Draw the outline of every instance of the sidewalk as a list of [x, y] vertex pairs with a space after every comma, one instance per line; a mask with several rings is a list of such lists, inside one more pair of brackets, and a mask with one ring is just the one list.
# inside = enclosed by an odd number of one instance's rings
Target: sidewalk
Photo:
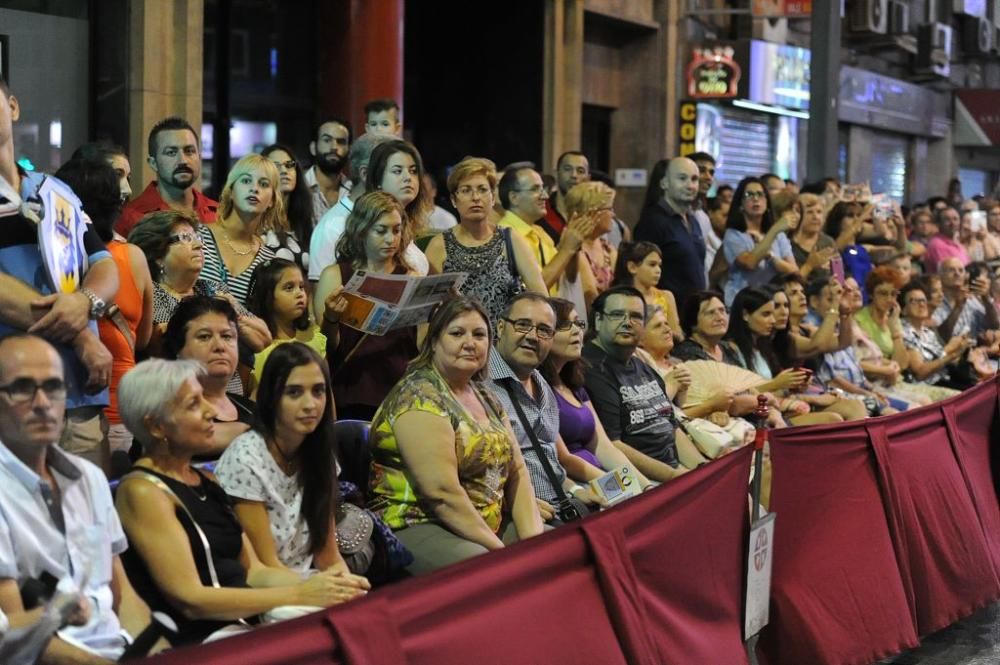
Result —
[[1000, 662], [1000, 603], [995, 603], [966, 619], [938, 632], [923, 638], [920, 647], [886, 660], [881, 661], [876, 665], [995, 665]]

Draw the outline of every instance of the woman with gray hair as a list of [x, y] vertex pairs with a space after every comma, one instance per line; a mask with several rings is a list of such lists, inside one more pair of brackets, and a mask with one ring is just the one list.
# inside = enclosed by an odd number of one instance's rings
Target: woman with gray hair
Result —
[[228, 497], [211, 474], [192, 466], [192, 457], [212, 448], [215, 410], [205, 397], [199, 380], [205, 370], [196, 360], [150, 360], [140, 363], [122, 379], [120, 405], [123, 420], [143, 446], [145, 453], [118, 487], [116, 504], [131, 547], [123, 558], [130, 579], [152, 609], [166, 612], [178, 621], [179, 631], [175, 645], [199, 642], [223, 629], [225, 633], [245, 629], [246, 621], [288, 604], [324, 608], [365, 594], [370, 586], [365, 578], [342, 572], [320, 572], [305, 580], [292, 571], [264, 566], [244, 533]]

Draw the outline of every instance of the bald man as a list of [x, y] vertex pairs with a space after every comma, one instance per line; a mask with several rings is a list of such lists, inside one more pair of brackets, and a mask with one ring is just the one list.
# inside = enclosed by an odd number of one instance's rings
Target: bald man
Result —
[[[634, 240], [652, 242], [660, 248], [664, 265], [658, 287], [671, 291], [680, 306], [691, 292], [707, 288], [704, 266], [706, 246], [700, 227], [692, 215], [692, 207], [699, 194], [699, 169], [693, 160], [683, 157], [676, 157], [668, 161], [663, 177], [657, 182], [650, 182], [650, 188], [658, 187], [661, 193], [657, 201], [649, 203], [643, 211], [634, 232]], [[652, 200], [653, 196], [647, 196], [647, 201]], [[653, 172], [662, 171], [662, 167]]]

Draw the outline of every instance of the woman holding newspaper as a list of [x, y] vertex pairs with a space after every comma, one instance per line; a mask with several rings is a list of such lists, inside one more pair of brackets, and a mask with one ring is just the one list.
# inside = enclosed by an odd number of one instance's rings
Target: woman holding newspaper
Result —
[[323, 271], [314, 293], [314, 310], [321, 319], [322, 331], [328, 338], [327, 359], [331, 369], [332, 385], [339, 419], [370, 420], [388, 392], [404, 374], [408, 360], [416, 355], [416, 328], [410, 327], [393, 330], [383, 335], [369, 335], [342, 324], [340, 319], [349, 305], [342, 290], [358, 270], [368, 274], [405, 275], [413, 272], [404, 260], [401, 249], [410, 243], [406, 214], [399, 202], [389, 193], [374, 190], [359, 197], [346, 223], [346, 228], [337, 245], [337, 262]]

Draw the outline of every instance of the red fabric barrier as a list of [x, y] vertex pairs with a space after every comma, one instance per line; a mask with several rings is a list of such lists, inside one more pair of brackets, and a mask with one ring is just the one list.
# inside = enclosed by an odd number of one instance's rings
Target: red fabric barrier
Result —
[[746, 492], [751, 450], [744, 449], [656, 490], [603, 513], [501, 551], [380, 590], [364, 600], [209, 645], [162, 654], [153, 663], [210, 662], [214, 664], [342, 663], [348, 665], [542, 663], [580, 662], [606, 665], [716, 663], [735, 665], [748, 662], [742, 642], [742, 594], [747, 518]]
[[996, 436], [997, 383], [983, 384], [948, 402], [899, 415], [858, 423], [774, 432], [772, 438], [773, 484], [772, 507], [777, 513], [771, 623], [761, 638], [761, 661], [771, 664], [866, 664], [917, 644], [917, 635], [937, 630], [1000, 596], [996, 562], [1000, 547], [1000, 513], [990, 461], [991, 438]]

